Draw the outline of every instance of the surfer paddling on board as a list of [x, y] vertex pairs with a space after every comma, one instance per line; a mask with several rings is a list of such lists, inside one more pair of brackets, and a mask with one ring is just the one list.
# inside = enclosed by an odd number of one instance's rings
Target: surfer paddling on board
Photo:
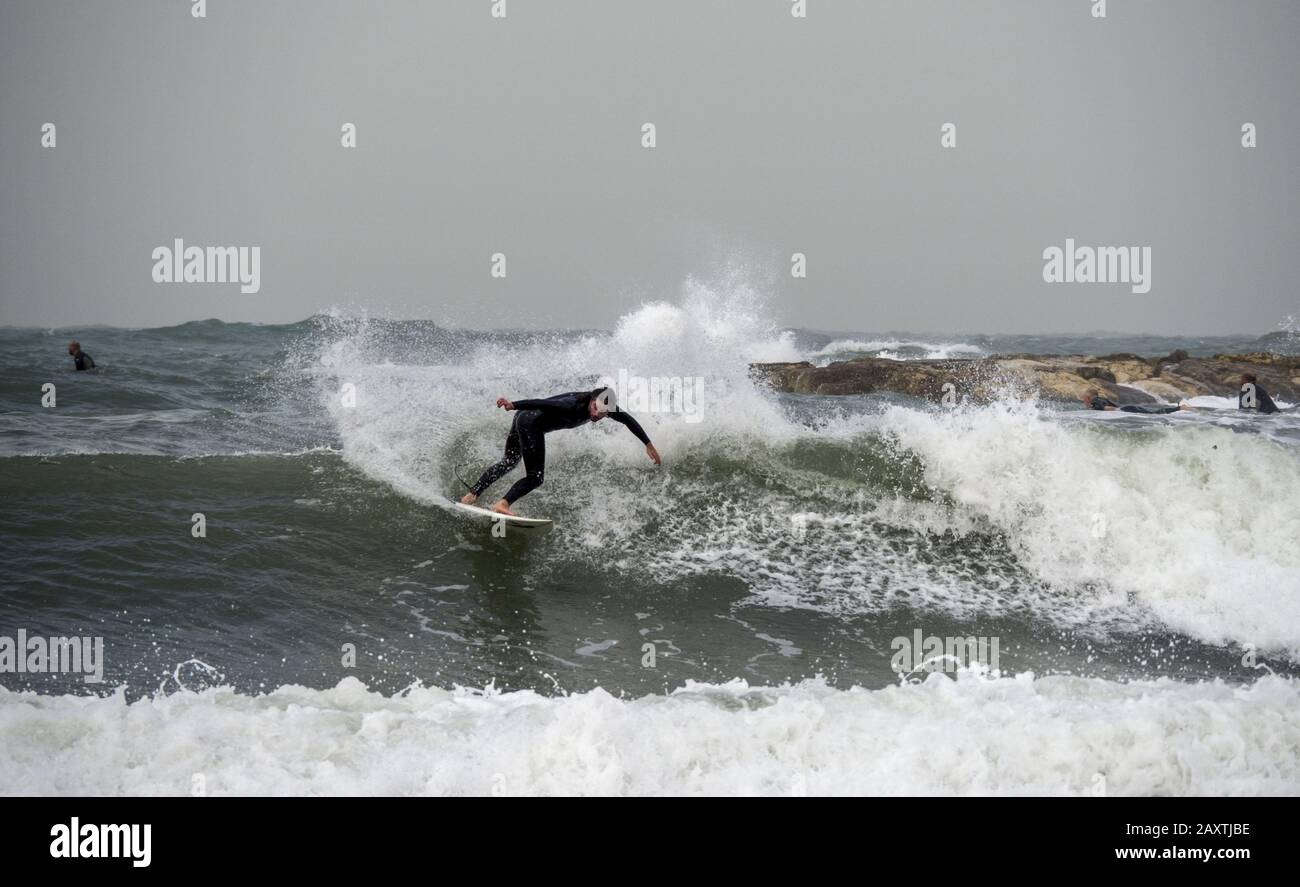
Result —
[[1121, 406], [1110, 400], [1101, 396], [1097, 389], [1090, 389], [1080, 398], [1087, 408], [1100, 411], [1120, 411], [1132, 413], [1153, 414], [1166, 414], [1181, 411], [1195, 410], [1196, 408], [1184, 403], [1174, 404], [1150, 404], [1128, 405]]
[[575, 428], [589, 422], [597, 422], [607, 417], [625, 426], [644, 444], [647, 455], [656, 466], [661, 464], [660, 455], [641, 426], [629, 413], [618, 409], [613, 388], [598, 388], [590, 391], [566, 393], [543, 399], [511, 401], [503, 397], [497, 399], [496, 406], [516, 413], [506, 440], [504, 457], [485, 471], [469, 493], [460, 499], [463, 504], [472, 505], [485, 490], [516, 466], [522, 459], [526, 472], [490, 510], [503, 514], [514, 515], [509, 506], [543, 483], [545, 462], [544, 436], [552, 431]]

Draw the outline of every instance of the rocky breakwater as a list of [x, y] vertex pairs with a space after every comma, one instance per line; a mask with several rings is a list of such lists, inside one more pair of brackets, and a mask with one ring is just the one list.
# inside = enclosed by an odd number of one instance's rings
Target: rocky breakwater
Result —
[[945, 393], [983, 403], [1001, 396], [1034, 396], [1049, 400], [1078, 400], [1085, 391], [1094, 388], [1121, 405], [1180, 400], [1201, 395], [1236, 397], [1242, 373], [1255, 373], [1259, 382], [1274, 398], [1293, 403], [1300, 401], [1300, 357], [1287, 357], [1264, 353], [1194, 357], [1179, 351], [1159, 358], [1145, 358], [1132, 353], [1091, 356], [1000, 355], [982, 358], [902, 361], [873, 357], [862, 357], [818, 367], [808, 362], [753, 364], [752, 374], [779, 391], [804, 394], [841, 395], [895, 393], [942, 402]]

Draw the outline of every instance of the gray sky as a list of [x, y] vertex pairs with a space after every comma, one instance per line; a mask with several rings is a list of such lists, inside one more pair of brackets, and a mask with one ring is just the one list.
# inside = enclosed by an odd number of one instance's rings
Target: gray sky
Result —
[[[788, 0], [507, 0], [508, 18], [491, 18], [491, 1], [208, 0], [207, 19], [192, 18], [188, 0], [101, 3], [7, 0], [0, 10], [0, 325], [162, 325], [206, 317], [284, 323], [338, 305], [471, 327], [607, 326], [644, 299], [676, 299], [683, 281], [740, 264], [766, 295], [780, 324], [824, 329], [959, 332], [1265, 332], [1300, 308], [1292, 264], [1299, 238], [1300, 4], [1290, 0], [1109, 0], [1104, 21], [1091, 17], [1092, 0], [954, 0], [947, 2], [808, 0], [808, 18], [792, 19]], [[1152, 247], [1153, 289], [1141, 296], [1124, 285], [1044, 284], [1042, 250], [1071, 236], [1083, 245]], [[153, 284], [151, 250], [179, 238], [195, 246], [261, 246], [261, 292], [241, 295], [237, 285]], [[790, 278], [790, 253], [808, 255], [808, 279]], [[938, 146], [942, 123], [957, 124], [957, 149]], [[339, 146], [342, 123], [358, 125], [358, 148]], [[490, 256], [506, 253], [509, 278], [490, 277]], [[1242, 123], [1257, 125], [1259, 147], [1241, 148]], [[57, 124], [57, 148], [40, 147], [42, 123]], [[640, 147], [642, 123], [656, 124], [658, 147]]]

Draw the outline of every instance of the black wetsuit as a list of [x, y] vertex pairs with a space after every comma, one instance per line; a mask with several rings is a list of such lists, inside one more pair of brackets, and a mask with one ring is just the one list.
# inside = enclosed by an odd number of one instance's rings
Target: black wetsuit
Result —
[[1091, 408], [1095, 410], [1104, 410], [1108, 408], [1114, 408], [1124, 412], [1146, 414], [1167, 414], [1179, 411], [1179, 406], [1166, 404], [1156, 405], [1131, 405], [1119, 406], [1111, 400], [1099, 397], [1093, 397]]
[[78, 351], [74, 356], [75, 370], [82, 371], [95, 368], [95, 363], [92, 357], [83, 351]]
[[[522, 457], [527, 474], [511, 487], [504, 497], [508, 503], [513, 503], [543, 483], [545, 460], [544, 435], [552, 431], [575, 428], [590, 421], [589, 408], [590, 392], [571, 392], [544, 399], [519, 400], [512, 403], [517, 412], [508, 435], [503, 459], [486, 470], [472, 489], [476, 497], [517, 465]], [[627, 412], [615, 409], [606, 418], [624, 425], [644, 444], [650, 444], [649, 438], [636, 420]]]
[[1239, 409], [1253, 409], [1263, 414], [1270, 414], [1278, 412], [1279, 409], [1265, 390], [1257, 383], [1247, 383], [1254, 384], [1256, 404], [1254, 408], [1245, 406], [1244, 402], [1246, 394], [1244, 385], [1242, 390], [1239, 394]]

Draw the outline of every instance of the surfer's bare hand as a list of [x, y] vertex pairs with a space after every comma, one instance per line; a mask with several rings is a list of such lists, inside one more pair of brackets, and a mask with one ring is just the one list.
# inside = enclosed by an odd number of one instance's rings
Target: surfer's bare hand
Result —
[[657, 450], [653, 444], [646, 444], [646, 453], [655, 465], [661, 465], [661, 459]]
[[504, 409], [508, 411], [514, 410], [514, 406], [512, 402], [503, 397], [499, 397], [496, 402], [496, 406]]

